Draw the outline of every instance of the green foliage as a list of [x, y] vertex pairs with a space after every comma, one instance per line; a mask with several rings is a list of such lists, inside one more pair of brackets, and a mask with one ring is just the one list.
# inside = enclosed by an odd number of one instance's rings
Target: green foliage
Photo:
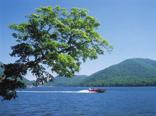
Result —
[[[79, 71], [80, 64], [88, 58], [93, 59], [97, 58], [97, 54], [103, 54], [105, 48], [110, 48], [108, 42], [104, 39], [102, 37], [95, 29], [100, 25], [97, 20], [93, 17], [88, 15], [87, 10], [83, 9], [73, 8], [69, 11], [58, 6], [54, 8], [50, 7], [46, 7], [38, 8], [35, 13], [34, 13], [28, 17], [28, 23], [17, 24], [19, 25], [14, 24], [9, 27], [15, 31], [13, 34], [19, 44], [12, 47], [12, 51], [11, 56], [16, 56], [20, 59], [16, 62], [25, 63], [26, 65], [30, 65], [28, 63], [32, 62], [34, 66], [27, 66], [36, 76], [41, 77], [39, 69], [45, 70], [42, 64], [50, 66], [52, 71], [55, 72], [61, 76], [71, 77], [75, 72]], [[39, 70], [34, 70], [37, 66]]]
[[27, 72], [24, 70], [22, 70], [22, 65], [16, 64], [18, 63], [12, 64], [7, 64], [7, 65], [0, 63], [0, 96], [1, 96], [5, 99], [9, 100], [16, 97], [16, 93], [15, 89], [21, 88], [25, 88], [26, 87], [25, 84], [27, 85], [31, 85], [33, 83], [24, 78], [22, 78], [22, 74], [23, 75]]
[[[17, 78], [21, 78], [29, 71], [37, 77], [37, 82], [36, 80], [37, 85], [48, 81], [54, 78], [50, 73], [45, 70], [49, 67], [51, 71], [56, 73], [60, 76], [71, 77], [73, 76], [75, 72], [78, 72], [80, 68], [80, 64], [88, 59], [96, 59], [99, 54], [103, 54], [105, 49], [106, 50], [112, 49], [108, 43], [96, 30], [100, 25], [98, 21], [93, 17], [88, 15], [88, 11], [84, 9], [73, 8], [69, 10], [57, 6], [53, 8], [51, 7], [42, 7], [37, 9], [36, 12], [27, 17], [28, 21], [24, 23], [18, 24], [14, 24], [10, 25], [10, 29], [14, 30], [12, 35], [16, 40], [18, 44], [12, 47], [12, 53], [9, 55], [20, 58], [13, 64], [9, 64], [5, 65], [5, 69], [4, 78], [6, 79], [12, 77], [16, 83]], [[14, 91], [17, 88], [13, 88]]]

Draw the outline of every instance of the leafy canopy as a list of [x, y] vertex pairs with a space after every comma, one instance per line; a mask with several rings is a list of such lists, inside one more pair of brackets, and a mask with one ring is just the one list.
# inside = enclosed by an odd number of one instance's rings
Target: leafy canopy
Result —
[[[74, 75], [74, 73], [79, 71], [81, 63], [86, 61], [88, 59], [96, 59], [99, 54], [103, 54], [105, 49], [106, 50], [112, 47], [108, 43], [96, 30], [100, 25], [98, 21], [92, 16], [88, 16], [88, 11], [84, 9], [73, 8], [70, 10], [57, 6], [53, 8], [51, 7], [43, 7], [36, 9], [36, 12], [27, 17], [28, 21], [24, 23], [18, 24], [14, 24], [9, 27], [14, 31], [13, 36], [16, 40], [18, 44], [12, 47], [12, 51], [11, 56], [18, 57], [18, 60], [13, 64], [8, 64], [14, 67], [18, 67], [20, 69], [16, 71], [16, 74], [14, 74], [14, 68], [12, 68], [9, 76], [7, 72], [5, 75], [5, 78], [12, 76], [15, 80], [19, 77], [21, 77], [26, 74], [28, 70], [37, 77], [37, 83], [42, 83], [54, 77], [50, 73], [45, 70], [49, 67], [51, 71], [56, 73], [60, 76], [70, 77]], [[9, 66], [5, 70], [10, 70]]]

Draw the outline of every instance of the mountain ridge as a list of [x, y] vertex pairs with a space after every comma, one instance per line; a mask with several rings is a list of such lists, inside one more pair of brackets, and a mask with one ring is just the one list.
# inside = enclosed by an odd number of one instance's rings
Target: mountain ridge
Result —
[[[85, 85], [90, 85], [97, 86], [95, 85], [104, 86], [124, 86], [129, 85], [127, 86], [140, 85], [153, 85], [153, 83], [154, 81], [154, 85], [156, 85], [156, 61], [149, 59], [138, 58], [134, 58], [132, 59], [128, 59], [121, 62], [115, 65], [113, 65], [105, 69], [99, 71], [93, 74], [88, 77], [83, 84], [86, 83], [88, 83]], [[150, 79], [147, 79], [148, 78]], [[153, 82], [152, 81], [153, 79]]]
[[[92, 75], [85, 77], [82, 79], [76, 78], [71, 81], [68, 83], [69, 80], [67, 79], [66, 78], [64, 82], [61, 82], [62, 80], [58, 78], [57, 81], [57, 83], [55, 83], [55, 79], [53, 85], [60, 86], [155, 86], [156, 84], [156, 61], [146, 58], [131, 58], [133, 59], [128, 59], [123, 61], [119, 63], [106, 68], [97, 72], [92, 74]], [[57, 84], [58, 83], [60, 84]]]
[[[75, 76], [71, 78], [61, 77], [57, 77], [51, 82], [46, 83], [45, 86], [156, 86], [156, 61], [146, 58], [132, 58], [123, 61], [119, 63], [108, 67], [104, 69], [90, 75], [89, 76], [85, 75], [75, 75]], [[32, 81], [30, 81], [24, 78], [24, 81], [28, 84], [32, 83]], [[1, 69], [0, 72], [1, 73], [2, 73]]]

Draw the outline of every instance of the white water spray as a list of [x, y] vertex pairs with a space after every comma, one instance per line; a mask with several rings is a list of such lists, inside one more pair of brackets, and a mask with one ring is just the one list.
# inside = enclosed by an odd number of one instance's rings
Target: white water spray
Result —
[[87, 90], [82, 90], [78, 91], [18, 91], [16, 92], [23, 93], [91, 93]]

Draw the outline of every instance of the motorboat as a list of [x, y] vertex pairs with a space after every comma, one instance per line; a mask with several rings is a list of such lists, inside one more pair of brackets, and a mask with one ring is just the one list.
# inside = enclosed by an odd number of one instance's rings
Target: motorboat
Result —
[[97, 88], [89, 88], [88, 91], [92, 93], [102, 93], [106, 91], [105, 89]]

